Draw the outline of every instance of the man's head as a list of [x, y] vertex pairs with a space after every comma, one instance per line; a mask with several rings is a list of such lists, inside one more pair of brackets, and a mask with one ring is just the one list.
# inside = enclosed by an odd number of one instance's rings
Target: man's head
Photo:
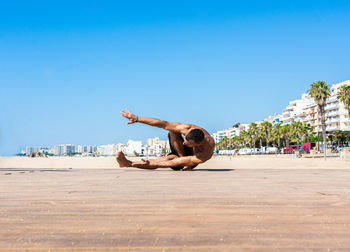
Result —
[[193, 129], [187, 133], [185, 137], [184, 144], [185, 145], [189, 147], [194, 147], [200, 145], [200, 144], [204, 138], [204, 134], [202, 130], [198, 129]]

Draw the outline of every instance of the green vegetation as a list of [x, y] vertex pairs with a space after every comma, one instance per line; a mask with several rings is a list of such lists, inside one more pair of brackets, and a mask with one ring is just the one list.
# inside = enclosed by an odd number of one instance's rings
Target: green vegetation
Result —
[[317, 137], [313, 132], [313, 128], [309, 124], [298, 122], [294, 122], [290, 125], [286, 125], [276, 124], [274, 127], [269, 121], [265, 121], [259, 125], [255, 123], [251, 123], [247, 131], [243, 130], [241, 131], [239, 136], [236, 136], [230, 139], [225, 136], [220, 142], [216, 144], [217, 149], [228, 149], [241, 148], [249, 146], [251, 148], [267, 146], [272, 146], [279, 147], [285, 146], [291, 144], [298, 144], [310, 141], [310, 139], [312, 136], [314, 141]]
[[[321, 117], [321, 121], [323, 140], [324, 145], [327, 141], [326, 132], [326, 124], [325, 111], [326, 99], [331, 96], [330, 95], [330, 86], [323, 81], [319, 81], [312, 83], [309, 90], [308, 91], [309, 95], [313, 98], [318, 107]], [[326, 160], [326, 147], [324, 147], [324, 157]]]
[[[247, 131], [242, 130], [239, 136], [236, 136], [232, 138], [224, 137], [220, 142], [216, 144], [217, 149], [221, 150], [224, 149], [237, 149], [247, 147], [254, 148], [259, 147], [257, 148], [272, 146], [280, 148], [287, 145], [299, 145], [306, 142], [318, 142], [319, 140], [317, 133], [314, 133], [314, 128], [308, 124], [295, 121], [291, 124], [285, 125], [277, 124], [274, 126], [266, 121], [259, 125], [252, 123]], [[338, 130], [329, 135], [328, 141], [334, 142], [340, 145], [344, 142], [350, 140], [350, 136], [341, 131]]]

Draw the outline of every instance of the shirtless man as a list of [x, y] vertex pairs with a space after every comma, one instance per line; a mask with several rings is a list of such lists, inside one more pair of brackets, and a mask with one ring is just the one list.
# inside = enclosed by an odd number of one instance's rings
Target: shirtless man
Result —
[[212, 157], [215, 146], [214, 140], [206, 130], [195, 125], [170, 122], [157, 119], [141, 117], [133, 114], [127, 110], [122, 110], [120, 114], [129, 120], [128, 124], [138, 123], [142, 123], [161, 128], [169, 131], [168, 135], [171, 151], [171, 153], [167, 156], [156, 159], [149, 160], [145, 159], [141, 159], [141, 161], [133, 162], [127, 159], [121, 150], [117, 155], [116, 159], [120, 167], [134, 167], [144, 169], [171, 168], [174, 170], [191, 170], [199, 164], [208, 160]]

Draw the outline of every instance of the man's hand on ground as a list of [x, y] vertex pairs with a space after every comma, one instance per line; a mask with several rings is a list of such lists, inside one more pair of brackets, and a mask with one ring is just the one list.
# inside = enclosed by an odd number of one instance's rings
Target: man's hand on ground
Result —
[[129, 121], [129, 122], [126, 123], [128, 124], [132, 124], [136, 122], [137, 122], [137, 116], [133, 114], [129, 111], [126, 109], [124, 110], [123, 110], [120, 112], [122, 116], [130, 120]]
[[149, 165], [150, 164], [150, 160], [142, 158], [141, 161], [144, 163], [142, 164]]

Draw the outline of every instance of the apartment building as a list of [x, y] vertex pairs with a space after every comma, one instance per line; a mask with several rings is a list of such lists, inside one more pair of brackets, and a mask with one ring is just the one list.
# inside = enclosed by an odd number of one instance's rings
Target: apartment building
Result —
[[26, 154], [27, 155], [31, 155], [29, 154], [39, 152], [42, 153], [51, 153], [51, 149], [50, 147], [42, 146], [26, 146], [26, 148], [25, 152], [22, 152]]
[[[331, 90], [330, 97], [327, 99], [325, 108], [326, 124], [326, 131], [330, 133], [336, 130], [340, 130], [350, 132], [350, 119], [348, 115], [348, 111], [345, 109], [344, 104], [337, 99], [338, 93], [341, 86], [346, 85], [350, 85], [350, 81], [348, 80], [331, 86]], [[315, 127], [315, 132], [322, 132], [321, 121], [321, 115], [317, 106], [314, 102], [308, 106], [304, 108], [305, 114], [306, 112], [306, 117], [304, 121]]]
[[[271, 121], [272, 118], [279, 121], [283, 125], [287, 124], [291, 124], [292, 122], [297, 121], [308, 123], [315, 128], [315, 132], [322, 132], [321, 123], [321, 116], [317, 105], [311, 97], [307, 94], [302, 94], [301, 99], [296, 100], [289, 102], [288, 106], [279, 114], [274, 116], [270, 116], [264, 120]], [[350, 85], [350, 80], [349, 80], [336, 84], [331, 85], [331, 93], [329, 98], [327, 98], [325, 109], [326, 114], [326, 131], [331, 133], [336, 130], [340, 130], [350, 132], [350, 119], [348, 113], [343, 104], [337, 98], [338, 93], [341, 86], [346, 85]]]
[[241, 131], [250, 129], [249, 128], [249, 124], [240, 124], [240, 125], [219, 131], [216, 132], [211, 135], [216, 143], [220, 142], [224, 137], [231, 138], [236, 137], [234, 136], [239, 136]]
[[157, 156], [161, 155], [165, 153], [170, 153], [170, 146], [169, 141], [165, 140], [160, 140], [159, 137], [155, 137], [157, 138], [149, 138], [147, 139], [147, 143], [143, 148], [143, 154], [149, 156]]

